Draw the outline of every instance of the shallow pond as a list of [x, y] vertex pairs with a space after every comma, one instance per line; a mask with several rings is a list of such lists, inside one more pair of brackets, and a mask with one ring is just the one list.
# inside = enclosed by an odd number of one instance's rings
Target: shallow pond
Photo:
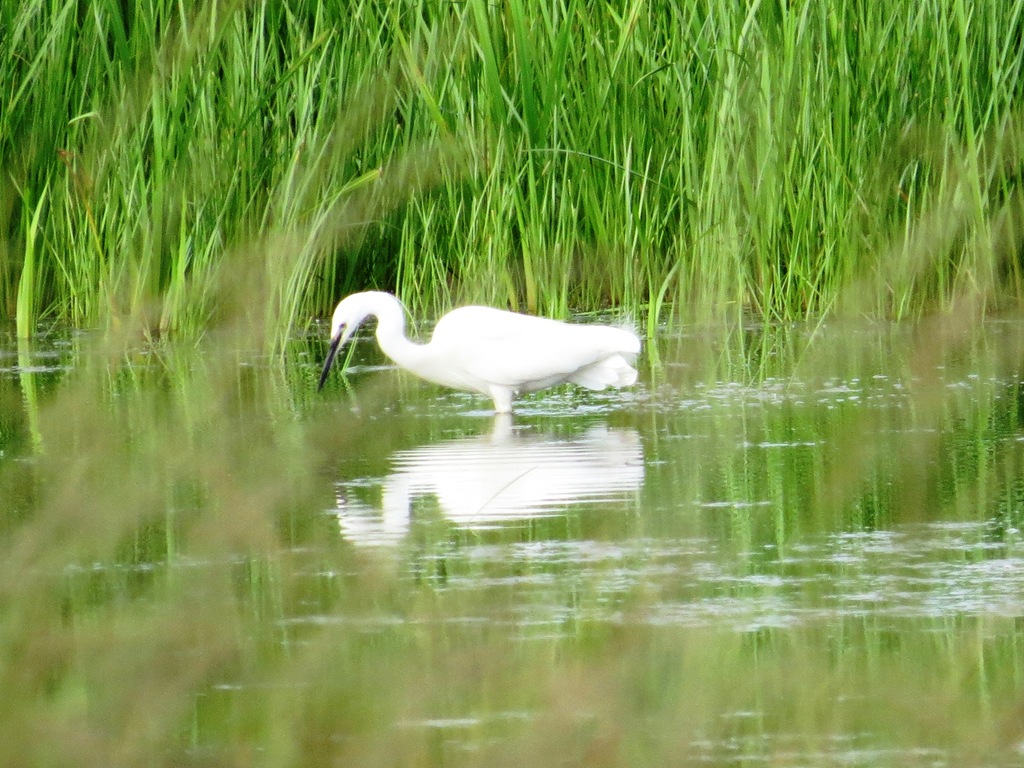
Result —
[[214, 339], [195, 349], [138, 344], [115, 350], [83, 335], [0, 346], [0, 686], [4, 691], [0, 763], [224, 765], [590, 765], [1018, 765], [1024, 762], [1024, 391], [1024, 320], [1009, 317], [974, 326], [945, 319], [909, 326], [873, 325], [695, 330], [665, 334], [646, 346], [637, 388], [597, 394], [561, 389], [526, 398], [511, 419], [495, 418], [481, 398], [439, 390], [389, 366], [365, 336], [347, 370], [315, 393], [322, 341], [299, 338], [281, 361]]

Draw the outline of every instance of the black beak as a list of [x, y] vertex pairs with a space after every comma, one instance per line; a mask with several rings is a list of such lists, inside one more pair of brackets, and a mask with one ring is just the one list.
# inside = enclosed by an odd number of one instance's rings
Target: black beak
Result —
[[343, 325], [331, 340], [329, 350], [319, 380], [318, 391], [322, 390], [336, 355], [340, 346], [340, 342], [343, 335], [344, 327]]

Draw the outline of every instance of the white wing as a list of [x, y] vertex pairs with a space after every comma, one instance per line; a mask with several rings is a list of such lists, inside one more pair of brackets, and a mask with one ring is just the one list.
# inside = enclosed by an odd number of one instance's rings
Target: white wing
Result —
[[531, 391], [569, 381], [594, 389], [632, 384], [637, 374], [629, 364], [640, 350], [640, 340], [629, 331], [611, 326], [574, 324], [482, 307], [464, 307], [451, 312], [437, 323], [430, 346], [448, 363], [448, 373], [464, 385], [478, 390], [482, 384], [495, 384], [523, 391]]

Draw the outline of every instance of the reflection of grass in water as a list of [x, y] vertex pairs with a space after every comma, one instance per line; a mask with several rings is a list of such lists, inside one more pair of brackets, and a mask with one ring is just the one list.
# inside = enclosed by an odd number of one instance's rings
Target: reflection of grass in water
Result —
[[[194, 692], [235, 668], [254, 640], [244, 621], [232, 620], [242, 597], [237, 573], [247, 561], [277, 550], [289, 511], [302, 501], [309, 474], [295, 422], [263, 407], [277, 397], [259, 389], [275, 385], [272, 376], [255, 375], [223, 353], [219, 359], [161, 359], [157, 354], [133, 362], [94, 357], [39, 415], [42, 452], [30, 467], [5, 468], [5, 475], [31, 474], [31, 485], [25, 522], [5, 532], [3, 575], [6, 610], [5, 702], [21, 725], [4, 740], [11, 756], [36, 753], [39, 739], [72, 761], [78, 745], [92, 745], [100, 751], [82, 761], [116, 757], [115, 744], [127, 735], [125, 762], [147, 758], [189, 719]], [[253, 590], [252, 598], [274, 600], [272, 590]]]
[[[206, 349], [86, 355], [66, 385], [46, 397], [37, 421], [42, 450], [29, 462], [3, 464], [0, 485], [9, 504], [0, 540], [0, 764], [149, 764], [384, 765], [605, 763], [614, 765], [663, 764], [703, 751], [719, 762], [779, 753], [806, 755], [893, 748], [895, 759], [865, 757], [862, 763], [914, 764], [908, 749], [951, 747], [969, 763], [1012, 746], [1017, 734], [1021, 650], [1012, 621], [963, 617], [929, 621], [849, 614], [819, 623], [745, 631], [646, 623], [661, 600], [701, 600], [701, 583], [638, 585], [608, 603], [602, 584], [617, 577], [618, 561], [591, 565], [582, 579], [571, 562], [538, 573], [551, 587], [539, 597], [512, 581], [481, 589], [458, 589], [439, 579], [410, 580], [395, 560], [361, 554], [339, 541], [323, 471], [382, 439], [380, 419], [342, 416], [327, 403], [282, 405], [312, 386], [296, 368], [253, 367], [254, 346], [211, 341]], [[792, 461], [769, 462], [752, 476], [737, 468], [735, 436], [751, 435], [751, 411], [724, 407], [710, 416], [723, 440], [690, 463], [650, 469], [649, 501], [698, 498], [711, 487], [737, 502], [770, 493], [778, 514], [816, 519], [823, 530], [842, 530], [834, 508], [862, 491], [835, 474], [845, 456], [827, 443], [817, 483], [836, 489], [830, 497], [808, 492]], [[922, 427], [972, 417], [962, 434], [984, 436], [989, 417], [923, 383], [920, 406], [905, 418]], [[992, 445], [954, 451], [960, 475], [989, 475], [993, 483], [964, 486], [979, 499], [969, 512], [982, 518], [1006, 481], [998, 457], [982, 458]], [[856, 462], [858, 480], [893, 462], [895, 473], [938, 448], [928, 441], [916, 452], [863, 454]], [[728, 536], [739, 554], [758, 539], [759, 510], [735, 511]], [[865, 376], [879, 358], [872, 338], [865, 349], [847, 343], [842, 358], [817, 362], [812, 370], [832, 371], [857, 358]], [[642, 514], [628, 523], [652, 536], [692, 536], [663, 514]], [[553, 596], [566, 612], [561, 625], [532, 628], [527, 619]], [[461, 582], [513, 567], [461, 559], [451, 554]], [[787, 417], [759, 412], [765, 439], [788, 436]], [[615, 539], [623, 533], [608, 521], [580, 521], [582, 535]], [[720, 353], [691, 351], [688, 360], [698, 371], [723, 365]], [[855, 414], [823, 426], [826, 437], [865, 427]], [[878, 500], [894, 518], [913, 503], [884, 494]], [[779, 546], [802, 539], [798, 526], [777, 530]], [[817, 606], [828, 583], [795, 592]], [[373, 411], [373, 394], [361, 391], [362, 406]], [[425, 722], [466, 721], [446, 729]], [[432, 546], [413, 536], [410, 548]]]

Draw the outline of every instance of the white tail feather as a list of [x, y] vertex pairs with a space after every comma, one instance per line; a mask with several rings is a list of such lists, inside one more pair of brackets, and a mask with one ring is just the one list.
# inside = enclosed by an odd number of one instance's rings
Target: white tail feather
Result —
[[620, 388], [634, 384], [637, 378], [637, 372], [622, 355], [612, 355], [574, 373], [570, 379], [573, 383], [591, 390], [600, 390], [609, 387]]

